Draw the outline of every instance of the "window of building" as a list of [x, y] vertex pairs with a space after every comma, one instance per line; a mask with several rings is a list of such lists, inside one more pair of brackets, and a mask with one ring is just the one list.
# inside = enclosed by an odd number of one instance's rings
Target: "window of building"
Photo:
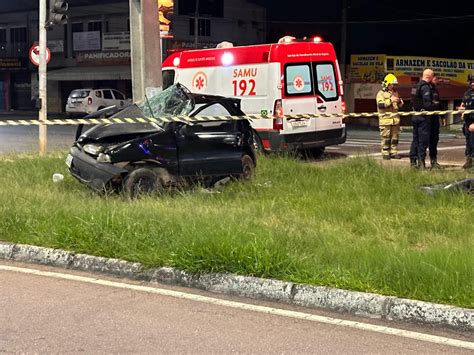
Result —
[[11, 28], [10, 31], [10, 37], [12, 50], [12, 54], [15, 55], [27, 55], [28, 53], [27, 42], [27, 31], [26, 27], [19, 27], [15, 28]]
[[4, 28], [0, 28], [0, 57], [6, 56], [7, 48], [6, 38], [7, 34], [7, 30]]
[[72, 26], [71, 26], [73, 34], [75, 32], [83, 32], [84, 27], [82, 22], [77, 22], [79, 23], [72, 23]]
[[[224, 0], [200, 0], [199, 3], [199, 12], [198, 10], [199, 15], [203, 15], [215, 17], [223, 17], [224, 13]], [[178, 13], [181, 15], [194, 15], [196, 12], [196, 1], [179, 1], [178, 6]]]
[[88, 31], [97, 31], [102, 32], [102, 21], [92, 21], [88, 22]]
[[[208, 19], [198, 19], [198, 36], [211, 36], [211, 21]], [[195, 35], [195, 30], [194, 28], [195, 24], [195, 20], [194, 18], [190, 18], [189, 25], [190, 34], [191, 36]]]

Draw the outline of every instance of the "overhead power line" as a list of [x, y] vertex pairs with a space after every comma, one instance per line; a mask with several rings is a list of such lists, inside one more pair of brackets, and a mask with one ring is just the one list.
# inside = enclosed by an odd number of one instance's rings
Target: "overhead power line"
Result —
[[[460, 20], [465, 20], [474, 19], [474, 15], [464, 15], [462, 16], [450, 16], [438, 17], [426, 18], [406, 19], [388, 20], [354, 21], [347, 21], [347, 24], [380, 24], [403, 23], [416, 23], [434, 21]], [[268, 23], [283, 24], [287, 24], [310, 25], [341, 25], [343, 21], [288, 21], [272, 20]]]

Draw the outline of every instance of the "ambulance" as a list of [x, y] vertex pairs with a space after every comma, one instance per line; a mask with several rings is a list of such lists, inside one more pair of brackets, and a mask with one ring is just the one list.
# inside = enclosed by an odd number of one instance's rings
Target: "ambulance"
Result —
[[[184, 85], [194, 93], [198, 93], [233, 97], [241, 99], [241, 110], [247, 114], [260, 114], [269, 116], [275, 119], [251, 119], [251, 124], [256, 133], [256, 140], [259, 146], [267, 151], [279, 151], [293, 149], [302, 149], [321, 153], [326, 146], [344, 143], [346, 138], [346, 128], [342, 117], [292, 118], [295, 114], [344, 113], [345, 103], [343, 99], [343, 84], [333, 44], [324, 41], [319, 37], [299, 41], [290, 36], [285, 36], [276, 43], [235, 47], [229, 42], [221, 42], [216, 48], [175, 52], [164, 60], [162, 69], [164, 88], [178, 82]], [[215, 112], [216, 115], [225, 113]]]

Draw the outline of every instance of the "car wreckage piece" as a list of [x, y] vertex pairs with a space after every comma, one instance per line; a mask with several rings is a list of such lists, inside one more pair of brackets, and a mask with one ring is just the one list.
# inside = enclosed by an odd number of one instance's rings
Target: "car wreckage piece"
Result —
[[426, 186], [421, 186], [421, 190], [429, 194], [434, 194], [441, 191], [461, 192], [465, 192], [474, 195], [474, 178], [468, 178], [460, 181], [456, 181], [448, 183], [438, 184]]

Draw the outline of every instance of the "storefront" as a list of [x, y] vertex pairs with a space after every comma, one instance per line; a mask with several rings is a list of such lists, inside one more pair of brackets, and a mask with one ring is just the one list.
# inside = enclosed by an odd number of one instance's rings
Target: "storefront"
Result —
[[434, 71], [439, 80], [438, 89], [442, 103], [442, 109], [453, 109], [459, 105], [463, 94], [467, 89], [467, 79], [469, 75], [474, 75], [474, 60], [438, 58], [430, 57], [400, 56], [391, 56], [382, 54], [351, 55], [350, 80], [350, 98], [348, 105], [350, 112], [373, 112], [377, 110], [375, 99], [377, 93], [380, 89], [383, 79], [387, 73], [392, 73], [397, 77], [399, 84], [399, 93], [406, 103], [404, 110], [411, 111], [411, 90], [421, 78], [424, 69], [429, 68]]
[[59, 112], [63, 111], [68, 97], [72, 90], [83, 88], [111, 88], [116, 89], [124, 93], [128, 99], [132, 97], [131, 80], [130, 51], [92, 51], [90, 52], [82, 52], [76, 56], [76, 60], [77, 66], [52, 70], [48, 72], [48, 93], [49, 101], [48, 105], [50, 111]]
[[18, 58], [0, 58], [0, 111], [22, 110], [32, 109], [31, 94], [30, 72], [27, 65], [26, 59]]

